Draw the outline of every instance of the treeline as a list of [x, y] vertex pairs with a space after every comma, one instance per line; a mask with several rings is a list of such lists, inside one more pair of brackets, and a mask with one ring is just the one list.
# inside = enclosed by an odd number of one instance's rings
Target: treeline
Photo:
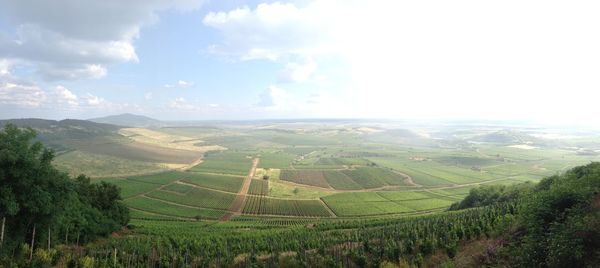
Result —
[[451, 206], [449, 210], [455, 210], [501, 204], [515, 204], [517, 209], [514, 223], [497, 231], [503, 235], [497, 239], [503, 241], [501, 249], [494, 257], [487, 260], [491, 264], [507, 264], [511, 266], [528, 267], [600, 267], [600, 162], [574, 168], [562, 175], [556, 175], [545, 178], [537, 184], [525, 183], [509, 186], [485, 186], [472, 189], [467, 197]]
[[448, 210], [458, 210], [476, 207], [486, 206], [503, 203], [515, 202], [526, 193], [533, 189], [534, 184], [529, 182], [519, 184], [506, 186], [506, 185], [488, 185], [472, 188], [467, 196], [462, 200], [451, 205]]
[[71, 178], [65, 173], [54, 168], [51, 163], [54, 157], [53, 152], [34, 140], [36, 136], [35, 130], [19, 128], [11, 124], [7, 124], [0, 133], [0, 263], [23, 266], [31, 261], [36, 253], [44, 255], [42, 248], [47, 250], [59, 244], [82, 244], [101, 236], [105, 236], [121, 228], [129, 222], [129, 210], [121, 203], [120, 190], [114, 185], [106, 183], [93, 184], [88, 177], [81, 175], [76, 178]]
[[524, 267], [600, 267], [600, 163], [595, 162], [584, 166], [576, 167], [562, 175], [557, 175], [546, 178], [541, 181], [530, 191], [524, 194], [519, 202], [518, 217], [514, 225], [507, 230], [504, 238], [511, 242], [507, 247], [506, 254], [499, 257], [508, 259], [511, 264]]

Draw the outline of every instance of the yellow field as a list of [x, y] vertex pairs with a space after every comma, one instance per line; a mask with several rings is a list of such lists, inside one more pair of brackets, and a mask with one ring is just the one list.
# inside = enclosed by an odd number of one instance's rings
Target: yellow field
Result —
[[203, 143], [202, 140], [184, 136], [174, 135], [148, 129], [140, 128], [124, 128], [119, 130], [119, 134], [124, 136], [137, 142], [149, 144], [166, 148], [192, 151], [204, 153], [210, 151], [215, 151], [224, 150], [227, 148], [217, 145], [212, 145], [200, 146], [196, 144]]

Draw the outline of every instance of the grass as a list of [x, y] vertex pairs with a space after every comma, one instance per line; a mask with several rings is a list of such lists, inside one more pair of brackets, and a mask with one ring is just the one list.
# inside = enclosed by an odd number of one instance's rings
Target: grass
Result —
[[283, 151], [276, 150], [274, 151], [260, 151], [260, 158], [259, 167], [266, 168], [276, 168], [280, 169], [285, 168], [289, 168], [296, 155], [283, 152]]
[[267, 169], [257, 168], [254, 179], [258, 180], [262, 180], [263, 176], [266, 175], [269, 177], [269, 181], [268, 186], [269, 187], [268, 194], [271, 197], [291, 199], [317, 199], [322, 196], [327, 195], [333, 193], [333, 189], [329, 189], [293, 184], [289, 182], [285, 181], [279, 179], [281, 171], [280, 169]]
[[175, 217], [158, 214], [151, 213], [135, 209], [130, 209], [129, 213], [131, 218], [131, 219], [135, 219], [156, 220], [177, 220], [177, 218]]
[[190, 169], [192, 171], [210, 173], [228, 174], [241, 175], [247, 175], [252, 165], [252, 160], [253, 156], [249, 154], [244, 152], [224, 151], [225, 152], [212, 153], [208, 153], [202, 163]]
[[135, 197], [124, 201], [125, 204], [133, 208], [140, 210], [163, 215], [170, 216], [190, 218], [194, 218], [198, 216], [202, 218], [217, 219], [225, 213], [223, 211], [207, 209], [197, 208], [192, 208], [168, 203], [157, 200], [152, 199], [145, 197]]
[[235, 193], [237, 193], [240, 189], [243, 183], [244, 178], [242, 177], [226, 175], [208, 174], [193, 172], [186, 172], [182, 181], [203, 187], [215, 189]]
[[194, 188], [187, 185], [176, 183], [172, 183], [174, 184], [170, 184], [162, 188], [162, 190], [174, 192], [182, 194], [186, 194], [193, 190]]
[[193, 188], [184, 194], [160, 190], [154, 191], [147, 194], [150, 197], [175, 203], [184, 205], [204, 208], [208, 208], [226, 210], [230, 207], [235, 197], [235, 195], [198, 188], [189, 187]]
[[175, 135], [160, 131], [141, 128], [123, 128], [119, 130], [120, 134], [127, 137], [132, 140], [138, 142], [165, 148], [172, 149], [193, 151], [202, 153], [213, 150], [220, 150], [224, 149], [223, 147], [212, 145], [214, 146], [206, 146], [200, 145], [204, 142], [196, 138], [186, 137], [188, 136]]
[[352, 170], [345, 170], [341, 172], [343, 172], [364, 188], [375, 188], [387, 185], [404, 185], [406, 178], [389, 170], [381, 168], [369, 167], [362, 167]]
[[436, 209], [445, 208], [450, 206], [453, 202], [453, 201], [442, 199], [432, 198], [430, 199], [416, 200], [412, 200], [402, 201], [398, 203], [401, 204], [401, 205], [417, 211]]
[[95, 154], [99, 154], [117, 157], [132, 160], [154, 163], [164, 163], [187, 164], [191, 163], [198, 158], [202, 157], [202, 153], [193, 151], [167, 148], [145, 143], [124, 140], [126, 141], [118, 141], [101, 144], [86, 144], [80, 145], [79, 150]]
[[127, 198], [131, 197], [151, 191], [161, 186], [155, 184], [135, 181], [124, 179], [105, 179], [106, 182], [114, 184], [121, 189], [121, 198]]
[[331, 215], [319, 200], [295, 200], [277, 199], [260, 196], [248, 196], [242, 213], [257, 215], [273, 215], [292, 216], [315, 217], [328, 217]]
[[155, 184], [160, 185], [164, 185], [168, 184], [185, 177], [185, 172], [172, 171], [171, 172], [167, 172], [149, 175], [132, 176], [128, 176], [127, 179], [130, 180], [135, 181]]
[[80, 174], [85, 174], [91, 177], [111, 177], [135, 174], [150, 173], [165, 171], [167, 167], [158, 163], [154, 163], [132, 160], [119, 157], [105, 155], [79, 151], [72, 151], [60, 155], [56, 157], [53, 163], [58, 169], [66, 172], [73, 176], [76, 176]]
[[422, 191], [416, 191], [414, 192], [378, 192], [377, 194], [386, 199], [392, 201], [417, 200], [418, 199], [427, 199], [436, 198], [436, 196], [426, 192]]
[[463, 195], [467, 195], [472, 188], [473, 187], [462, 187], [460, 188], [438, 189], [436, 190], [429, 190], [430, 192], [442, 195], [448, 196]]
[[454, 201], [425, 192], [358, 192], [356, 193], [342, 193], [324, 197], [322, 199], [338, 216], [343, 217], [368, 216], [390, 214], [394, 214], [424, 211], [443, 208], [451, 205]]
[[493, 165], [503, 163], [496, 158], [486, 158], [474, 156], [463, 156], [450, 155], [446, 156], [442, 156], [433, 158], [433, 160], [443, 165], [454, 166], [460, 166], [468, 168], [475, 167], [481, 167]]
[[404, 213], [414, 211], [410, 209], [392, 201], [386, 199], [374, 193], [363, 193], [339, 194], [322, 198], [325, 203], [332, 209], [337, 216], [341, 217], [378, 215], [389, 214]]
[[269, 182], [268, 180], [256, 179], [252, 179], [249, 189], [248, 193], [250, 194], [259, 195], [268, 195], [269, 191]]
[[324, 188], [331, 188], [325, 179], [323, 171], [319, 170], [282, 170], [281, 172], [280, 179], [283, 180], [301, 184], [309, 185]]
[[345, 174], [341, 172], [337, 171], [325, 171], [324, 174], [325, 179], [329, 185], [335, 189], [342, 190], [354, 190], [363, 189], [363, 187], [357, 183], [351, 178]]

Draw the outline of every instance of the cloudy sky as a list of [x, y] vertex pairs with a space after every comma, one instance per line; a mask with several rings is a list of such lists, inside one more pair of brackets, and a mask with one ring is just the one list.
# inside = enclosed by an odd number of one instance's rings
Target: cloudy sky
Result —
[[40, 117], [53, 119], [94, 117], [127, 112], [168, 119], [358, 118], [449, 119], [518, 119], [559, 122], [599, 123], [600, 80], [600, 1], [529, 1], [525, 0], [485, 1], [379, 1], [307, 1], [85, 0], [0, 0], [0, 118]]

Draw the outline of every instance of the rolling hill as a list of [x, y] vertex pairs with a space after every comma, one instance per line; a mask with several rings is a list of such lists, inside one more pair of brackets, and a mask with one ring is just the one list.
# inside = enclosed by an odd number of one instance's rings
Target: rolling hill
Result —
[[123, 113], [125, 114], [113, 115], [104, 117], [88, 119], [90, 121], [98, 123], [111, 124], [120, 126], [137, 127], [145, 127], [154, 126], [154, 127], [167, 125], [166, 123], [146, 116], [132, 114], [128, 113]]

